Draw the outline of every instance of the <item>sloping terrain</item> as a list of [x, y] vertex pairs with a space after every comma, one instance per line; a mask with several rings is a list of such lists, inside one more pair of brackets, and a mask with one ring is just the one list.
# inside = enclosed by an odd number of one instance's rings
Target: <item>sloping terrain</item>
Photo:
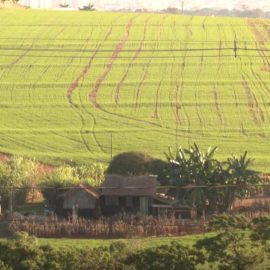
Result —
[[218, 145], [220, 158], [233, 153], [239, 154], [246, 150], [255, 158], [255, 168], [269, 172], [270, 154], [270, 21], [246, 19], [180, 16], [161, 14], [64, 12], [59, 11], [1, 10], [0, 15], [1, 28], [0, 33], [0, 152], [34, 156], [41, 160], [53, 163], [59, 160], [72, 160], [83, 163], [93, 160], [107, 162], [110, 158], [112, 145], [113, 154], [129, 150], [141, 150], [162, 158], [169, 146], [186, 145], [196, 142], [203, 147]]

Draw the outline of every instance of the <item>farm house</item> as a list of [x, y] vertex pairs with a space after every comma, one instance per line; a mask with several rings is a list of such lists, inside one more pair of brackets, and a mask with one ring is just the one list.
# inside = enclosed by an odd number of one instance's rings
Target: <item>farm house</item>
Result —
[[159, 183], [156, 176], [128, 176], [128, 177], [116, 175], [106, 175], [105, 180], [101, 187], [101, 206], [102, 214], [106, 216], [115, 214], [120, 213], [134, 213], [149, 214], [151, 206], [151, 199], [155, 196]]
[[151, 175], [133, 176], [107, 175], [106, 174], [104, 182], [101, 187], [96, 189], [94, 188], [81, 185], [77, 188], [72, 189], [60, 195], [61, 207], [62, 210], [58, 211], [58, 214], [65, 216], [96, 218], [100, 216], [129, 215], [135, 214], [159, 216], [173, 216], [178, 219], [196, 219], [196, 209], [186, 205], [181, 205], [175, 198], [167, 196], [158, 192], [159, 183], [156, 176]]

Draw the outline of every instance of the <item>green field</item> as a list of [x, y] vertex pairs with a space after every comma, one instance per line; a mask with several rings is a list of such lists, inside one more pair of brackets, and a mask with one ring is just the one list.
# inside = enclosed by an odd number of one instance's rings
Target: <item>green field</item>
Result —
[[48, 244], [52, 245], [53, 247], [61, 249], [62, 248], [83, 248], [81, 249], [90, 248], [95, 248], [103, 246], [108, 246], [116, 241], [120, 241], [126, 243], [130, 247], [134, 247], [134, 250], [142, 248], [149, 248], [156, 247], [162, 245], [167, 245], [174, 241], [186, 246], [191, 246], [201, 239], [208, 236], [209, 237], [215, 235], [214, 233], [208, 233], [203, 235], [193, 235], [178, 237], [158, 237], [154, 238], [136, 239], [129, 239], [111, 240], [79, 239], [64, 239], [66, 238], [51, 239], [39, 238], [39, 244], [43, 245]]
[[[185, 147], [195, 142], [203, 148], [210, 146], [219, 146], [219, 158], [224, 158], [233, 152], [239, 154], [247, 149], [255, 161], [255, 168], [269, 173], [270, 154], [270, 21], [264, 20], [205, 17], [195, 17], [161, 14], [41, 11], [30, 11], [0, 10], [0, 152], [30, 156], [46, 162], [54, 163], [69, 159], [81, 163], [96, 161], [109, 161], [111, 153], [111, 133], [112, 137], [113, 154], [130, 150], [141, 150], [160, 158], [169, 146], [181, 145]], [[237, 42], [237, 58], [233, 50], [235, 38]]]

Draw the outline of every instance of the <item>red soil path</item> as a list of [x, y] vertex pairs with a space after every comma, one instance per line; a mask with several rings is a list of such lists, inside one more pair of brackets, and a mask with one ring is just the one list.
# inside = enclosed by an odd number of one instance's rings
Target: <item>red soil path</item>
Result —
[[78, 87], [80, 80], [84, 78], [84, 77], [89, 71], [91, 67], [92, 63], [100, 48], [103, 42], [104, 42], [107, 41], [112, 32], [112, 27], [110, 27], [110, 28], [106, 34], [106, 35], [102, 43], [99, 44], [96, 49], [94, 53], [91, 57], [88, 62], [81, 71], [78, 75], [70, 85], [67, 91], [66, 95], [69, 102], [70, 103], [72, 103], [71, 96], [72, 98], [72, 94], [77, 87]]
[[148, 17], [148, 21], [147, 19], [144, 26], [144, 32], [143, 39], [141, 40], [139, 48], [136, 51], [127, 68], [124, 74], [117, 85], [116, 84], [116, 89], [114, 99], [115, 99], [115, 103], [118, 104], [120, 93], [120, 89], [123, 83], [127, 77], [131, 67], [134, 62], [137, 58], [141, 52], [146, 36], [147, 27], [149, 19]]
[[102, 83], [105, 79], [111, 70], [113, 66], [115, 60], [117, 59], [118, 55], [121, 51], [125, 45], [128, 39], [130, 30], [132, 25], [132, 18], [128, 23], [125, 28], [125, 32], [122, 38], [116, 46], [108, 62], [105, 70], [102, 75], [98, 78], [92, 91], [90, 92], [89, 97], [90, 102], [92, 103], [94, 107], [98, 107], [99, 109], [100, 105], [97, 102], [97, 94], [100, 87]]

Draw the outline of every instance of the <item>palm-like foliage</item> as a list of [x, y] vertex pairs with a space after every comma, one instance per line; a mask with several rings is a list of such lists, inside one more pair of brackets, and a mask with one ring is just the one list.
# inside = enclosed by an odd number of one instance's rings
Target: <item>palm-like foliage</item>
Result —
[[173, 156], [171, 149], [166, 156], [167, 157], [168, 165], [167, 176], [171, 185], [180, 186], [189, 186], [189, 188], [184, 190], [179, 190], [177, 194], [178, 198], [180, 197], [183, 201], [197, 207], [198, 209], [203, 210], [207, 201], [211, 202], [216, 201], [215, 191], [210, 193], [203, 185], [215, 185], [217, 180], [223, 177], [223, 170], [221, 164], [218, 160], [214, 159], [214, 156], [217, 150], [217, 147], [212, 148], [210, 147], [205, 153], [200, 150], [196, 144], [188, 149], [179, 148]]
[[[174, 154], [170, 149], [168, 154], [165, 154], [168, 162], [167, 173], [167, 179], [169, 184], [177, 187], [175, 194], [182, 203], [187, 203], [196, 207], [200, 211], [204, 210], [207, 201], [210, 211], [225, 211], [230, 207], [235, 199], [248, 195], [253, 190], [251, 186], [259, 183], [259, 177], [255, 172], [249, 169], [252, 160], [247, 157], [247, 151], [239, 158], [233, 155], [224, 163], [220, 162], [214, 157], [218, 147], [210, 148], [205, 152], [201, 151], [195, 143], [190, 149], [178, 148]], [[231, 185], [228, 187], [222, 187], [225, 185]], [[232, 185], [236, 185], [236, 187], [232, 187]], [[184, 190], [183, 186], [187, 187]]]
[[247, 152], [246, 152], [238, 158], [234, 155], [228, 158], [226, 163], [227, 167], [226, 171], [227, 177], [225, 180], [225, 184], [230, 185], [235, 185], [235, 187], [225, 188], [223, 194], [223, 210], [225, 210], [231, 206], [233, 202], [236, 198], [242, 198], [247, 197], [253, 193], [259, 190], [255, 185], [260, 184], [260, 179], [258, 175], [255, 171], [249, 169], [253, 159], [248, 158]]

